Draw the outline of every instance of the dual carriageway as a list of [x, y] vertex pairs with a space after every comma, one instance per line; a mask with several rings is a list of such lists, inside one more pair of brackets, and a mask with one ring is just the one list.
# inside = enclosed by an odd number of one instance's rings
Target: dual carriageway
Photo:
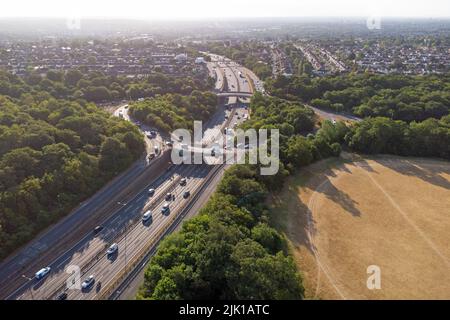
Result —
[[[122, 288], [126, 282], [131, 283], [134, 277], [141, 273], [160, 240], [178, 226], [193, 206], [200, 207], [209, 199], [201, 194], [207, 189], [213, 189], [220, 179], [214, 178], [224, 173], [225, 165], [171, 165], [170, 160], [170, 150], [164, 145], [164, 140], [159, 136], [154, 139], [146, 139], [149, 151], [156, 143], [160, 148], [161, 152], [157, 158], [151, 161], [140, 161], [132, 171], [116, 179], [100, 193], [88, 200], [62, 221], [20, 251], [13, 257], [0, 264], [0, 273], [8, 273], [0, 281], [0, 296], [4, 299], [56, 299], [63, 294], [69, 300], [79, 299], [86, 300], [98, 299], [124, 298], [118, 288]], [[228, 105], [235, 106], [230, 111], [222, 107], [206, 125], [203, 138], [206, 145], [212, 142], [223, 129], [241, 123], [247, 110], [241, 107], [247, 100], [232, 96], [228, 98]], [[228, 92], [254, 92], [247, 76], [243, 77], [238, 74], [246, 71], [236, 64], [221, 57], [213, 57], [212, 64], [220, 75], [216, 76], [216, 87], [226, 82]], [[51, 272], [43, 279], [37, 282], [33, 274], [42, 266], [51, 266]], [[30, 246], [34, 246], [41, 243], [44, 254], [26, 258]], [[77, 285], [91, 275], [95, 276], [95, 283], [86, 290], [80, 290]], [[118, 244], [118, 254], [108, 257], [105, 252], [113, 242]], [[152, 219], [145, 224], [142, 220], [142, 214], [151, 209]], [[170, 213], [162, 214], [162, 205], [169, 203]], [[58, 243], [69, 236], [71, 240], [62, 247], [57, 247]], [[92, 231], [97, 224], [103, 227], [102, 231], [95, 235]], [[14, 263], [20, 258], [23, 264], [14, 270]], [[174, 196], [174, 200], [166, 201], [165, 196], [168, 192]], [[84, 221], [79, 219], [86, 219], [86, 225], [82, 230], [76, 227]], [[184, 186], [179, 183], [182, 177], [188, 181]], [[148, 195], [149, 188], [155, 189], [155, 195]], [[97, 210], [104, 213], [94, 220]], [[107, 209], [102, 206], [107, 202], [111, 202]], [[190, 193], [189, 197], [183, 198], [186, 191]]]

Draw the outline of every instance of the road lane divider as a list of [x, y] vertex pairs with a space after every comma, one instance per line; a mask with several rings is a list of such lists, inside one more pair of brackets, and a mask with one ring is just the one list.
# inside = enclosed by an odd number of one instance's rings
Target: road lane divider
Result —
[[[126, 226], [121, 229], [120, 232], [116, 233], [114, 238], [109, 241], [110, 243], [105, 243], [103, 247], [99, 249], [95, 255], [88, 261], [88, 263], [83, 265], [81, 269], [81, 274], [84, 275], [96, 264], [97, 264], [100, 259], [104, 254], [105, 250], [109, 247], [112, 241], [118, 242], [122, 240], [126, 232], [128, 232], [130, 227], [135, 226], [141, 219], [140, 214], [139, 217], [135, 217], [130, 224]], [[164, 191], [166, 192], [160, 192], [159, 197], [152, 203], [157, 203], [157, 201], [161, 201], [165, 196], [167, 191], [172, 191], [178, 184], [181, 179], [181, 176], [177, 176]], [[65, 290], [65, 287], [67, 279], [65, 281], [56, 291], [52, 292], [49, 298], [47, 298], [51, 300], [56, 297], [57, 294]]]
[[135, 256], [127, 267], [125, 268], [113, 278], [99, 296], [100, 300], [109, 299], [116, 290], [115, 288], [119, 287], [122, 282], [126, 281], [127, 276], [133, 272], [137, 267], [141, 266], [143, 262], [151, 251], [156, 247], [165, 236], [171, 233], [174, 229], [182, 220], [187, 212], [194, 204], [203, 191], [224, 166], [225, 165], [220, 165], [214, 167], [208, 174], [203, 184], [195, 192], [191, 200], [184, 205], [178, 214], [172, 216], [168, 224], [158, 232], [155, 238], [148, 242]]

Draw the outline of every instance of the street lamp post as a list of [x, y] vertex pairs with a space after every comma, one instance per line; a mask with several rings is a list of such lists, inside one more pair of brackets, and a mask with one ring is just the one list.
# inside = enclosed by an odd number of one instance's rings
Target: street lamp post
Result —
[[[21, 276], [31, 282], [33, 280], [32, 278], [28, 277], [25, 275], [21, 275]], [[34, 300], [33, 291], [31, 287], [29, 288], [32, 300]]]

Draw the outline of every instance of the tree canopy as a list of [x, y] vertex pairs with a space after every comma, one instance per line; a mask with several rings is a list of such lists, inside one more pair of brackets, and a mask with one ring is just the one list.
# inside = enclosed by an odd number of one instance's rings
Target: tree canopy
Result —
[[4, 257], [17, 247], [29, 240], [41, 230], [67, 213], [79, 203], [90, 196], [115, 175], [126, 168], [144, 152], [143, 137], [135, 126], [125, 121], [111, 116], [85, 100], [77, 100], [69, 95], [66, 99], [57, 98], [58, 93], [51, 91], [59, 86], [46, 89], [41, 88], [44, 80], [60, 82], [63, 78], [68, 85], [74, 85], [80, 74], [76, 72], [69, 72], [65, 75], [55, 72], [47, 74], [48, 79], [22, 79], [6, 73], [0, 74], [0, 119], [0, 259]]
[[344, 111], [349, 112], [361, 117], [388, 117], [394, 120], [402, 120], [408, 122], [425, 120], [429, 118], [439, 119], [449, 113], [450, 105], [450, 75], [409, 76], [402, 75], [348, 74], [350, 75], [331, 76], [320, 78], [312, 78], [303, 75], [290, 78], [281, 76], [276, 79], [268, 80], [267, 89], [276, 96], [293, 100], [300, 100], [310, 103], [316, 107], [340, 112]]
[[170, 132], [176, 129], [181, 128], [192, 129], [194, 120], [200, 120], [204, 121], [208, 120], [217, 108], [217, 97], [212, 93], [195, 90], [188, 95], [172, 94], [168, 94], [146, 99], [142, 101], [132, 103], [130, 107], [130, 115], [134, 118], [154, 127], [166, 132]]

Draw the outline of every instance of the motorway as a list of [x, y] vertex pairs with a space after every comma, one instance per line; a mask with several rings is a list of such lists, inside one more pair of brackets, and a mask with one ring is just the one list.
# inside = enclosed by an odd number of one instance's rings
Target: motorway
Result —
[[[213, 54], [208, 54], [211, 58], [213, 66], [219, 66], [213, 70], [222, 70], [225, 74], [226, 79], [231, 85], [231, 91], [251, 92], [253, 93], [256, 91], [265, 94], [264, 84], [262, 82], [252, 71], [234, 62], [227, 58]], [[362, 119], [347, 113], [339, 113], [331, 111], [327, 111], [316, 108], [310, 105], [305, 105], [313, 110], [320, 118], [332, 121], [345, 121], [358, 122], [362, 120]], [[231, 97], [229, 103], [235, 103], [236, 99]], [[236, 75], [240, 72], [245, 76], [243, 78]], [[241, 98], [242, 102], [248, 103], [249, 101]]]
[[[208, 198], [223, 173], [224, 166], [198, 165], [185, 165], [175, 166], [170, 164], [170, 152], [164, 143], [171, 138], [159, 135], [153, 139], [145, 138], [148, 153], [153, 152], [156, 145], [161, 151], [157, 158], [151, 161], [146, 157], [138, 161], [125, 172], [116, 178], [91, 198], [87, 200], [71, 213], [0, 264], [0, 299], [53, 299], [64, 291], [69, 299], [107, 299], [125, 280], [127, 275], [138, 269], [138, 264], [153, 250], [164, 235], [169, 232], [184, 219], [195, 215]], [[216, 91], [239, 92], [264, 92], [261, 81], [249, 70], [223, 57], [212, 56], [211, 68], [216, 74]], [[248, 101], [241, 98], [230, 97], [227, 104], [233, 107], [229, 110], [221, 107], [204, 127], [203, 145], [208, 146], [215, 142], [217, 136], [227, 127], [233, 127], [244, 121], [243, 115], [248, 112], [242, 105]], [[90, 290], [81, 290], [66, 283], [72, 276], [73, 267], [78, 265], [82, 282], [88, 275], [94, 275], [96, 281]], [[50, 274], [40, 281], [34, 280], [34, 273], [45, 265], [52, 268]], [[166, 202], [164, 196], [169, 192], [175, 196], [175, 200], [170, 201], [170, 214], [166, 215], [162, 214], [161, 209]], [[114, 257], [107, 257], [105, 251], [113, 242], [119, 245], [118, 255]], [[130, 121], [127, 105], [121, 106], [114, 114]], [[151, 210], [153, 215], [152, 223], [142, 224], [141, 216], [147, 210]], [[103, 230], [94, 237], [93, 227], [97, 225], [103, 225]], [[183, 193], [188, 190], [192, 193], [187, 199], [183, 199]], [[187, 178], [187, 183], [184, 187], [179, 183], [182, 178]], [[149, 187], [156, 190], [152, 197], [148, 193]], [[206, 157], [209, 163], [215, 161], [215, 157]], [[140, 125], [143, 133], [151, 129]], [[133, 296], [136, 292], [128, 292], [129, 297]], [[136, 282], [132, 287], [136, 290], [138, 286]], [[143, 266], [140, 266], [140, 273], [142, 277]], [[205, 192], [204, 188], [206, 184], [209, 192]], [[337, 116], [324, 113], [330, 117]]]
[[210, 77], [212, 77], [216, 79], [215, 86], [215, 91], [219, 92], [223, 91], [225, 83], [224, 82], [224, 74], [223, 72], [215, 61], [212, 61], [207, 63], [207, 67], [210, 73]]
[[[226, 75], [228, 81], [231, 81], [232, 86], [230, 86], [236, 90], [229, 90], [231, 91], [252, 92], [256, 91], [265, 94], [265, 90], [263, 84], [257, 76], [250, 70], [226, 58], [216, 55], [209, 55], [212, 57], [212, 61], [218, 61], [219, 66], [222, 67]], [[345, 121], [358, 122], [363, 120], [355, 116], [343, 112], [339, 113], [331, 111], [327, 111], [316, 108], [310, 105], [304, 104], [310, 108], [321, 118], [332, 121]], [[244, 78], [234, 76], [240, 72], [245, 76]], [[241, 98], [241, 101], [248, 103], [249, 101]]]
[[[126, 270], [129, 262], [150, 246], [160, 233], [172, 221], [171, 216], [175, 216], [190, 199], [183, 199], [184, 192], [189, 190], [193, 192], [199, 187], [213, 166], [202, 165], [198, 166], [186, 166], [175, 166], [161, 177], [154, 183], [148, 185], [144, 190], [128, 203], [124, 204], [120, 211], [103, 224], [104, 230], [96, 237], [92, 235], [76, 249], [72, 255], [62, 259], [55, 267], [52, 275], [25, 292], [19, 299], [53, 299], [59, 292], [66, 291], [69, 299], [95, 299], [101, 297], [103, 288], [107, 288], [117, 275]], [[81, 266], [81, 280], [92, 274], [96, 279], [96, 283], [88, 290], [66, 290], [66, 281], [71, 277], [64, 271], [70, 265]], [[169, 202], [171, 212], [165, 215], [161, 211], [162, 207], [165, 202], [164, 198], [167, 193], [171, 193], [175, 196], [175, 200]], [[118, 254], [108, 257], [105, 253], [106, 248], [114, 242], [118, 244], [119, 248]], [[153, 217], [148, 224], [142, 222], [142, 213], [151, 209]], [[152, 197], [147, 193], [148, 188], [155, 188], [155, 193]], [[184, 187], [179, 184], [182, 177], [187, 179], [187, 183]]]
[[157, 178], [155, 171], [165, 171], [166, 164], [156, 161], [149, 166], [144, 159], [140, 159], [125, 172], [114, 179], [92, 197], [79, 205], [73, 212], [43, 232], [37, 237], [0, 264], [0, 297], [4, 299], [13, 296], [29, 285], [29, 278], [33, 277], [36, 271], [55, 257], [62, 255], [82, 239], [87, 232], [92, 232], [92, 228], [109, 215], [120, 208], [119, 201], [126, 201], [133, 196], [134, 188], [141, 186], [145, 182]]
[[[67, 293], [69, 299], [107, 299], [114, 288], [145, 254], [154, 248], [160, 239], [175, 222], [194, 196], [201, 190], [206, 181], [212, 180], [216, 185], [219, 180], [213, 177], [223, 171], [223, 167], [203, 165], [191, 165], [169, 166], [169, 149], [149, 164], [148, 159], [142, 160], [65, 218], [0, 266], [0, 275], [4, 275], [0, 284], [0, 294], [3, 299], [53, 299], [63, 291]], [[239, 124], [243, 119], [235, 114], [243, 115], [246, 111], [242, 106], [228, 111], [222, 107], [205, 127], [204, 140], [205, 144], [210, 144], [224, 127]], [[226, 77], [229, 91], [245, 90], [246, 82], [236, 74], [238, 67], [230, 63], [222, 66]], [[91, 274], [95, 277], [95, 284], [88, 290], [80, 290], [74, 285], [67, 286], [67, 281], [74, 277], [69, 273], [74, 270], [74, 265], [80, 268], [81, 281]], [[43, 266], [50, 266], [53, 270], [42, 280], [38, 281], [33, 278], [35, 272]], [[170, 201], [170, 214], [165, 215], [161, 213], [161, 208], [166, 203], [164, 196], [169, 192], [175, 196], [175, 200]], [[113, 242], [119, 245], [118, 255], [114, 257], [107, 257], [105, 251]], [[154, 148], [155, 143], [164, 148], [164, 141], [159, 135], [153, 142], [146, 139], [148, 151]], [[147, 210], [151, 210], [153, 215], [152, 223], [142, 224], [141, 216]], [[92, 229], [96, 224], [102, 225], [103, 230], [95, 237]], [[192, 193], [190, 197], [183, 199], [183, 193], [188, 190]], [[125, 105], [121, 109], [125, 118], [129, 120]], [[153, 188], [157, 191], [152, 197], [148, 193], [148, 188]], [[181, 178], [187, 178], [187, 183], [184, 187], [179, 183]], [[90, 219], [97, 211], [104, 212], [95, 219]], [[30, 248], [39, 248], [30, 254]], [[204, 203], [208, 198], [200, 197]]]

